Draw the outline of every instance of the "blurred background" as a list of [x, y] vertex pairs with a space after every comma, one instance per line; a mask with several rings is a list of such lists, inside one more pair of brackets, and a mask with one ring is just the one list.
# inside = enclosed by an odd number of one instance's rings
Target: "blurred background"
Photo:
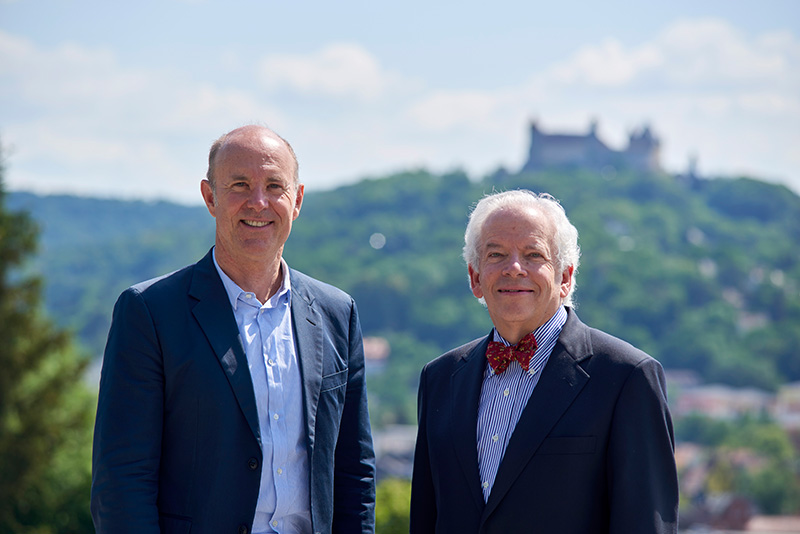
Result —
[[89, 457], [99, 367], [113, 303], [124, 287], [198, 260], [213, 243], [213, 222], [198, 195], [209, 146], [218, 135], [246, 123], [267, 124], [289, 140], [297, 152], [307, 197], [285, 253], [290, 265], [351, 292], [361, 311], [369, 373], [368, 383], [379, 468], [378, 534], [406, 532], [417, 379], [422, 365], [446, 350], [487, 333], [491, 322], [469, 291], [460, 251], [469, 208], [488, 191], [525, 187], [559, 197], [580, 234], [583, 256], [576, 297], [581, 320], [624, 338], [661, 360], [667, 370], [682, 489], [682, 529], [688, 532], [800, 532], [800, 58], [800, 3], [795, 1], [607, 2], [410, 2], [385, 7], [373, 2], [300, 3], [182, 0], [117, 5], [95, 1], [0, 0], [0, 337], [0, 496], [0, 533], [92, 533], [88, 509]]

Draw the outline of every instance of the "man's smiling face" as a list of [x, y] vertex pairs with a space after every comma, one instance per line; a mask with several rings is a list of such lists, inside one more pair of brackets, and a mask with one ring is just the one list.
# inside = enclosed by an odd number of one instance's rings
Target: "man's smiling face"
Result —
[[493, 323], [503, 337], [514, 344], [526, 334], [536, 329], [552, 317], [569, 291], [572, 281], [572, 268], [568, 267], [562, 272], [558, 272], [553, 247], [555, 227], [540, 211], [530, 207], [501, 208], [488, 216], [481, 229], [477, 270], [472, 265], [468, 267], [473, 294], [478, 298], [484, 298]]
[[295, 183], [295, 163], [289, 149], [283, 141], [264, 129], [256, 128], [247, 128], [233, 132], [216, 154], [214, 169], [214, 187], [207, 181], [203, 182], [202, 191], [207, 207], [216, 220], [216, 234], [217, 256], [233, 262], [255, 262], [272, 261], [280, 256], [290, 233], [293, 221], [299, 214], [302, 203], [303, 187]]

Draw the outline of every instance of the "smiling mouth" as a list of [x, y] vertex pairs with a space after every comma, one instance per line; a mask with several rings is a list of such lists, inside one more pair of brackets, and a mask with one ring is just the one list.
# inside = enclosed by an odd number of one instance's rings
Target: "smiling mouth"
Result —
[[252, 227], [263, 227], [268, 225], [272, 223], [266, 221], [246, 220], [241, 221], [246, 225]]
[[527, 293], [531, 292], [531, 290], [521, 289], [499, 289], [501, 290], [497, 290], [501, 293]]

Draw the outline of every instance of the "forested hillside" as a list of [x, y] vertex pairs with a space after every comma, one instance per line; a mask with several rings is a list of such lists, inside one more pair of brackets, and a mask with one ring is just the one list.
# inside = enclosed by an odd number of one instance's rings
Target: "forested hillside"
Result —
[[[708, 381], [771, 389], [800, 376], [800, 198], [786, 188], [749, 179], [717, 179], [683, 183], [667, 175], [601, 174], [578, 171], [495, 176], [473, 182], [460, 172], [435, 176], [423, 170], [363, 181], [331, 191], [309, 192], [284, 254], [292, 266], [350, 291], [358, 303], [365, 335], [387, 337], [392, 349], [387, 372], [371, 377], [370, 388], [377, 401], [373, 409], [383, 421], [413, 422], [414, 389], [420, 366], [446, 349], [487, 333], [491, 325], [484, 309], [471, 295], [460, 255], [469, 208], [486, 192], [522, 187], [548, 192], [559, 198], [579, 231], [583, 252], [576, 296], [580, 318], [644, 348], [669, 368], [693, 369]], [[15, 193], [8, 197], [9, 208], [27, 209], [42, 228], [41, 249], [32, 268], [45, 275], [47, 310], [56, 321], [75, 330], [81, 342], [94, 354], [101, 354], [111, 309], [119, 292], [132, 283], [176, 269], [199, 258], [213, 244], [213, 220], [203, 207]]]

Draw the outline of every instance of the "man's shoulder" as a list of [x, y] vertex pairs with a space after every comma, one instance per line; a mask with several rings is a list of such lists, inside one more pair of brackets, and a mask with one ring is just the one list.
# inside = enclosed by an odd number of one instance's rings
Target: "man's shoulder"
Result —
[[325, 302], [349, 304], [353, 299], [349, 294], [335, 286], [312, 277], [300, 271], [290, 268], [290, 273], [292, 290], [300, 292], [302, 294], [308, 294], [313, 296], [314, 300], [319, 300]]
[[590, 361], [595, 364], [604, 363], [627, 366], [638, 366], [644, 362], [655, 361], [650, 355], [627, 341], [608, 332], [584, 324], [572, 313], [565, 326], [559, 339], [575, 356], [590, 356]]
[[123, 294], [128, 293], [137, 294], [146, 300], [172, 297], [179, 294], [184, 296], [188, 293], [198, 269], [204, 272], [207, 278], [217, 276], [210, 253], [197, 262], [168, 273], [137, 283], [129, 287]]
[[428, 363], [425, 367], [430, 371], [434, 371], [445, 369], [449, 369], [469, 356], [480, 344], [487, 342], [487, 337], [485, 336], [473, 340], [460, 346], [454, 348], [444, 353]]
[[193, 264], [182, 268], [132, 285], [129, 289], [133, 290], [139, 293], [156, 292], [167, 290], [176, 285], [182, 285], [181, 282], [189, 279]]

